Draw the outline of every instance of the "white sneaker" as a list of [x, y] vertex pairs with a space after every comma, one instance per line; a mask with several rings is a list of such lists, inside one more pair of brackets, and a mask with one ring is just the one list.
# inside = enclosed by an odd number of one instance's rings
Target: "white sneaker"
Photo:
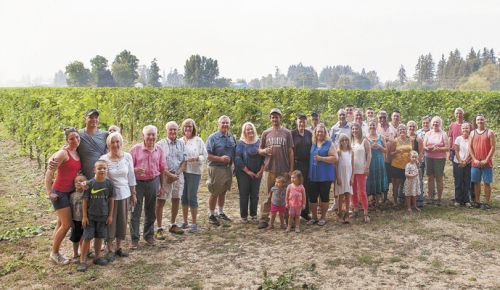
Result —
[[55, 263], [61, 265], [65, 265], [69, 264], [70, 260], [65, 257], [59, 253], [52, 253], [50, 256], [50, 260]]

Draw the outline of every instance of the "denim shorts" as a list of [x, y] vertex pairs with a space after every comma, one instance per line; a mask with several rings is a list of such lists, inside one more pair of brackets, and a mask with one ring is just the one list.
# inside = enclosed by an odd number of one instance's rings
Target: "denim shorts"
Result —
[[107, 239], [107, 226], [105, 221], [94, 221], [89, 219], [88, 221], [88, 225], [84, 227], [83, 238], [85, 240], [91, 240], [95, 238], [100, 239]]
[[53, 206], [55, 210], [58, 210], [64, 208], [70, 207], [69, 197], [70, 193], [66, 192], [62, 192], [55, 190], [57, 189], [52, 189], [52, 192], [56, 194], [59, 197], [54, 201], [55, 200], [51, 200]]
[[486, 167], [480, 168], [476, 167], [472, 167], [471, 170], [471, 182], [475, 183], [480, 182], [481, 182], [481, 177], [485, 184], [491, 184], [493, 180], [493, 169], [490, 167]]
[[201, 175], [188, 173], [184, 172], [184, 187], [183, 192], [181, 197], [181, 201], [183, 206], [187, 206], [191, 208], [198, 208], [198, 200], [197, 195], [201, 178]]

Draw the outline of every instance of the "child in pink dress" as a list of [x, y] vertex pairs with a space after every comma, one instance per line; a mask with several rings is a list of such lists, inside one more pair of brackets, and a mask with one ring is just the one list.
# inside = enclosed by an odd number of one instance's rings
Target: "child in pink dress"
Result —
[[306, 204], [306, 200], [305, 189], [302, 183], [303, 178], [302, 174], [299, 170], [295, 170], [292, 174], [291, 179], [292, 183], [287, 187], [286, 196], [286, 206], [289, 210], [288, 226], [286, 231], [289, 232], [291, 229], [292, 224], [295, 220], [295, 232], [298, 233], [300, 232], [300, 217], [302, 209], [304, 209]]

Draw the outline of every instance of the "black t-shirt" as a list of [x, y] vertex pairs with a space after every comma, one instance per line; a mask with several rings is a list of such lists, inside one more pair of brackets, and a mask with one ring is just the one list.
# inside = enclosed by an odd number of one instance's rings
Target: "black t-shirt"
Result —
[[94, 179], [92, 179], [87, 182], [88, 188], [83, 195], [83, 199], [87, 199], [87, 215], [89, 220], [96, 221], [106, 221], [108, 214], [108, 202], [110, 198], [114, 197], [113, 188], [113, 183], [108, 179], [102, 182], [97, 181]]
[[297, 129], [291, 131], [294, 145], [294, 152], [295, 166], [297, 170], [301, 170], [303, 174], [307, 174], [309, 168], [310, 152], [312, 144], [312, 134], [309, 130], [304, 130], [304, 134], [300, 135]]

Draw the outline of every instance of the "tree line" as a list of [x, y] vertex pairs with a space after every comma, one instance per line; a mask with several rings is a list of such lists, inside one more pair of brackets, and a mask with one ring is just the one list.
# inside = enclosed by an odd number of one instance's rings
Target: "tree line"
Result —
[[223, 88], [227, 87], [244, 88], [312, 88], [339, 89], [361, 89], [365, 90], [386, 88], [403, 89], [445, 89], [476, 90], [500, 90], [500, 65], [493, 49], [486, 48], [476, 51], [472, 48], [464, 59], [458, 49], [451, 51], [447, 57], [443, 54], [437, 65], [430, 53], [418, 57], [413, 77], [408, 76], [405, 68], [402, 64], [397, 73], [397, 79], [383, 83], [379, 79], [376, 70], [367, 71], [363, 68], [359, 73], [348, 65], [336, 65], [324, 67], [318, 74], [314, 67], [305, 65], [301, 63], [289, 66], [286, 74], [276, 67], [274, 74], [270, 73], [262, 77], [253, 79], [248, 82], [244, 79], [233, 80], [229, 78], [219, 77], [219, 68], [217, 60], [205, 56], [191, 55], [185, 62], [183, 74], [177, 69], [161, 73], [156, 59], [152, 59], [149, 66], [139, 64], [139, 59], [129, 51], [125, 50], [119, 53], [110, 66], [106, 57], [98, 55], [90, 60], [91, 67], [87, 69], [81, 61], [74, 61], [66, 66], [65, 72], [61, 71], [57, 72], [54, 78], [54, 86], [89, 87], [158, 87]]

